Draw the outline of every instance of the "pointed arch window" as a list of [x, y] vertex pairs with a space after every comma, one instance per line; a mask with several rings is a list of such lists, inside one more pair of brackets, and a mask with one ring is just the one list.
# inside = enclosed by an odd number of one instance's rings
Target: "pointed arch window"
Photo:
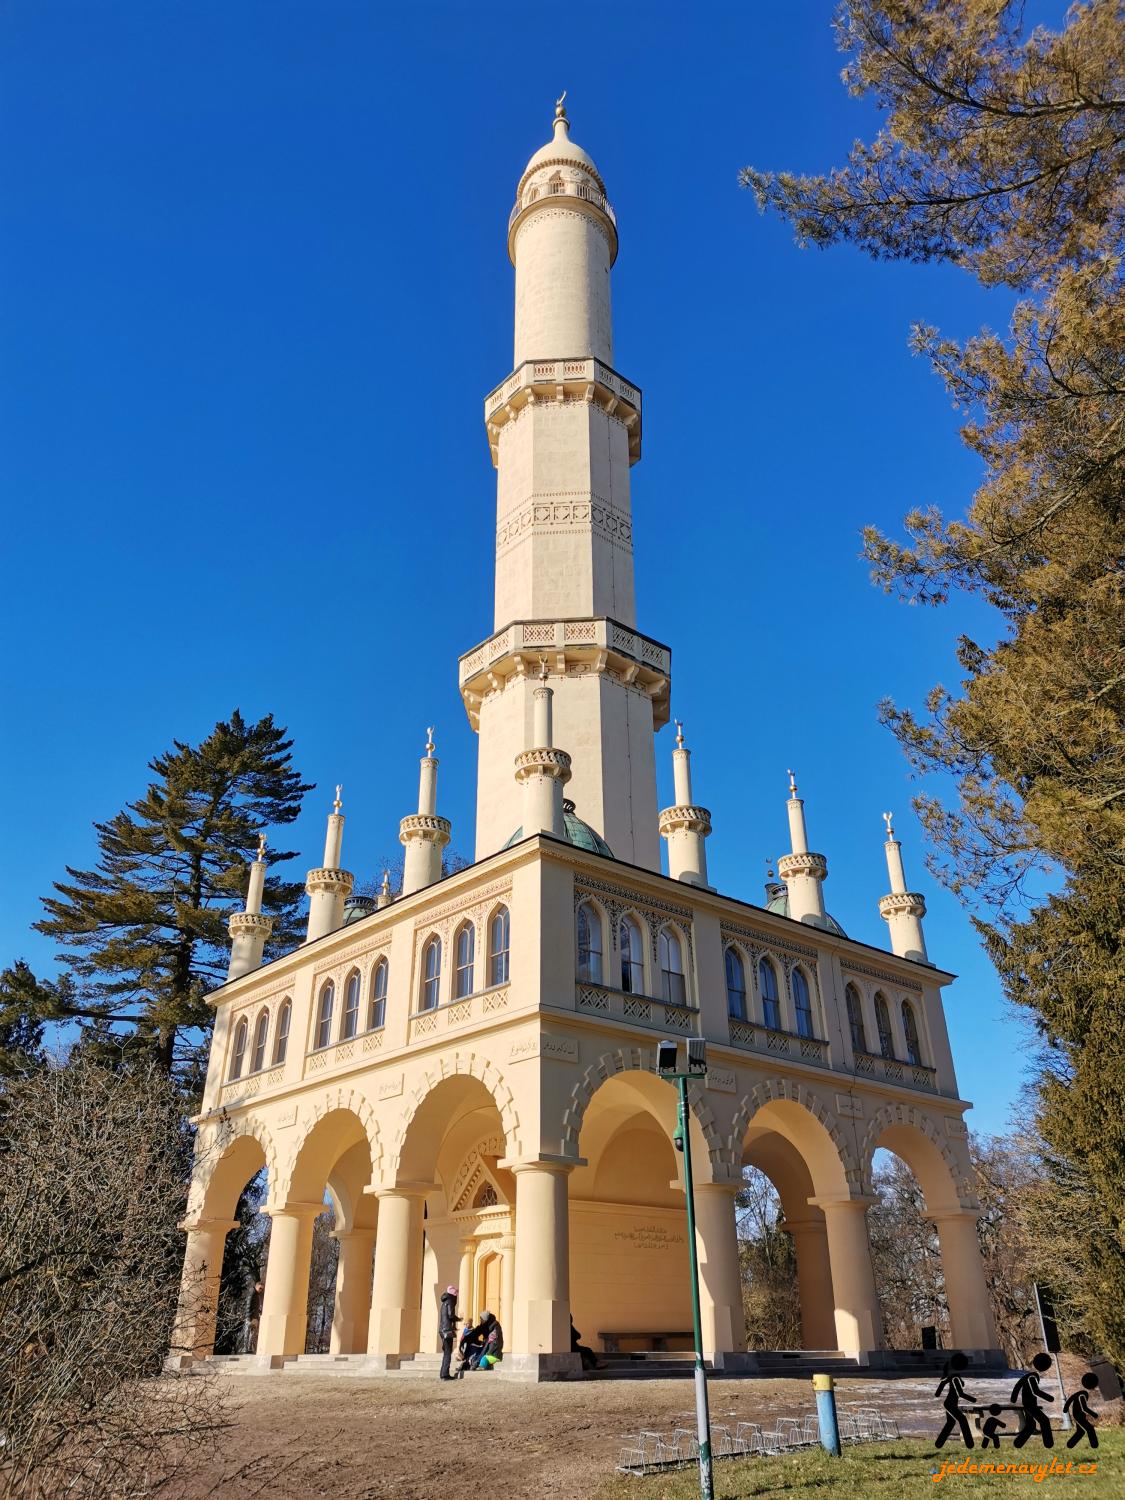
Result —
[[906, 1046], [907, 1060], [913, 1065], [922, 1066], [922, 1058], [919, 1034], [915, 1015], [913, 1007], [908, 1000], [902, 1000], [901, 1011]]
[[745, 971], [741, 956], [733, 946], [729, 945], [725, 948], [724, 960], [728, 1006], [728, 1015], [734, 1019], [746, 1021], [746, 994]]
[[279, 1066], [285, 1062], [292, 1015], [292, 1004], [287, 998], [282, 1005], [279, 1012], [273, 1057], [273, 1066]]
[[686, 990], [681, 941], [675, 931], [666, 926], [660, 929], [658, 948], [661, 973], [661, 997], [670, 1004], [686, 1005]]
[[474, 983], [475, 930], [472, 922], [466, 922], [459, 928], [455, 938], [455, 955], [454, 998], [463, 998], [473, 993]]
[[353, 970], [347, 981], [345, 996], [345, 1007], [342, 1020], [341, 1033], [341, 1040], [348, 1040], [354, 1038], [358, 1031], [361, 990], [361, 977], [358, 970]]
[[232, 1050], [229, 1077], [231, 1081], [241, 1078], [246, 1053], [248, 1030], [247, 1020], [244, 1018], [238, 1022], [235, 1032]]
[[507, 906], [500, 906], [493, 915], [489, 924], [489, 986], [503, 985], [509, 981], [510, 965], [510, 914]]
[[319, 1050], [329, 1046], [331, 1035], [335, 993], [333, 981], [328, 980], [321, 989], [318, 1006], [314, 1049]]
[[874, 999], [874, 1005], [880, 1055], [887, 1059], [894, 1059], [893, 1039], [888, 1006], [885, 996], [881, 992], [877, 992]]
[[845, 995], [847, 1015], [853, 1053], [864, 1053], [868, 1052], [860, 993], [854, 984], [849, 983], [846, 987]]
[[813, 1011], [808, 979], [800, 968], [794, 968], [792, 972], [792, 986], [797, 1034], [804, 1038], [813, 1038], [815, 1034]]
[[423, 953], [423, 979], [420, 1009], [427, 1010], [435, 1008], [439, 1002], [439, 994], [442, 954], [441, 939], [435, 935], [426, 943]]
[[634, 918], [627, 916], [622, 918], [619, 929], [619, 945], [621, 961], [621, 989], [627, 993], [644, 994], [644, 975], [642, 939], [639, 926]]
[[385, 1012], [389, 973], [389, 966], [386, 958], [380, 958], [376, 964], [371, 978], [368, 1017], [368, 1031], [382, 1028], [385, 1023]]
[[781, 1016], [777, 975], [772, 961], [768, 958], [762, 958], [759, 967], [759, 985], [762, 1002], [764, 1026], [772, 1030], [781, 1030]]
[[251, 1073], [260, 1071], [265, 1068], [269, 1021], [269, 1010], [261, 1010], [256, 1022], [251, 1060]]
[[577, 908], [578, 979], [600, 985], [603, 981], [603, 956], [602, 923], [600, 914], [590, 902], [583, 902]]

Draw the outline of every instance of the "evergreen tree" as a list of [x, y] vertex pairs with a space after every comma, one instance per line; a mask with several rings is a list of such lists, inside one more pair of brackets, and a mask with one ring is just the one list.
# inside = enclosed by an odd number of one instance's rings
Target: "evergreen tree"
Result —
[[66, 975], [57, 982], [39, 981], [25, 960], [20, 959], [0, 973], [0, 1079], [17, 1077], [43, 1066], [46, 1060], [43, 1047], [44, 1030], [47, 1024], [62, 1017], [74, 1002], [74, 985]]
[[[103, 1040], [125, 1028], [135, 1046], [151, 1048], [164, 1070], [193, 1073], [199, 1065], [198, 1033], [209, 1034], [212, 1014], [204, 996], [224, 979], [230, 951], [225, 919], [241, 905], [259, 833], [293, 822], [308, 789], [291, 765], [291, 743], [270, 715], [249, 725], [237, 710], [196, 747], [178, 742], [149, 764], [156, 777], [143, 797], [107, 822], [95, 825], [100, 856], [94, 871], [67, 869], [68, 880], [55, 884], [57, 895], [43, 899], [47, 915], [35, 927], [64, 946], [60, 956], [78, 980], [80, 1003], [61, 1004], [60, 1015], [92, 1026]], [[270, 874], [265, 885], [264, 912], [275, 917], [273, 951], [292, 945], [303, 887]], [[270, 850], [271, 869], [294, 856], [291, 852]]]
[[[853, 242], [878, 257], [949, 261], [1019, 293], [1008, 341], [986, 331], [961, 347], [928, 328], [915, 329], [915, 349], [928, 355], [965, 417], [962, 438], [983, 462], [984, 478], [963, 519], [947, 520], [933, 507], [909, 513], [905, 545], [868, 529], [865, 545], [879, 583], [913, 601], [941, 603], [956, 589], [980, 596], [999, 610], [1000, 641], [990, 647], [959, 640], [960, 690], [932, 689], [924, 715], [884, 703], [882, 713], [918, 770], [946, 772], [958, 788], [955, 807], [924, 795], [915, 803], [939, 851], [931, 867], [971, 908], [1009, 997], [1032, 1013], [1043, 1041], [1044, 1071], [1035, 1113], [1056, 1198], [1069, 1203], [1074, 1235], [1067, 1266], [1070, 1331], [1125, 1362], [1125, 508], [1125, 315], [1120, 258], [1125, 226], [1125, 32], [1116, 0], [1074, 5], [1061, 32], [1021, 33], [1022, 5], [1003, 0], [846, 0], [837, 19], [851, 91], [873, 94], [887, 119], [873, 144], [857, 143], [844, 167], [820, 178], [744, 170], [760, 204], [789, 218], [803, 243]], [[1027, 885], [1031, 873], [1046, 874], [1054, 894], [1037, 902]]]

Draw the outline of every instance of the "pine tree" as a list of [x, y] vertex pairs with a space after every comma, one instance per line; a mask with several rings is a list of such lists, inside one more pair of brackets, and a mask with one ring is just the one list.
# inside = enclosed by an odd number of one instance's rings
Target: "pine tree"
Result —
[[0, 1079], [19, 1077], [45, 1065], [44, 1032], [48, 1024], [65, 1016], [74, 1002], [74, 983], [65, 975], [57, 982], [39, 981], [25, 960], [20, 959], [0, 973]]
[[[854, 146], [845, 167], [818, 178], [746, 169], [741, 177], [760, 201], [792, 222], [802, 243], [850, 242], [881, 258], [948, 261], [1020, 294], [1007, 341], [987, 331], [960, 347], [927, 328], [915, 329], [914, 348], [929, 357], [965, 418], [961, 436], [984, 466], [984, 478], [963, 519], [947, 520], [934, 508], [911, 511], [904, 544], [869, 529], [864, 537], [877, 582], [914, 602], [944, 603], [955, 589], [979, 596], [999, 611], [997, 644], [959, 640], [960, 688], [934, 687], [923, 714], [885, 703], [881, 712], [918, 771], [947, 773], [957, 788], [956, 806], [925, 795], [915, 802], [939, 852], [930, 867], [968, 903], [1010, 999], [1031, 1012], [1043, 1042], [1043, 1075], [1035, 1112], [1055, 1200], [1068, 1204], [1073, 1233], [1066, 1270], [1070, 1332], [1125, 1362], [1125, 467], [1125, 313], [1120, 252], [1125, 236], [1125, 32], [1116, 0], [1074, 5], [1061, 32], [1022, 33], [1022, 5], [1001, 0], [845, 0], [837, 21], [851, 91], [872, 94], [887, 116], [874, 143]], [[1046, 901], [1028, 883], [1033, 873], [1054, 888]]]
[[[236, 711], [196, 747], [175, 741], [172, 749], [149, 763], [156, 777], [142, 798], [106, 822], [95, 825], [100, 856], [94, 871], [67, 868], [67, 877], [43, 903], [47, 914], [36, 929], [64, 945], [60, 956], [77, 980], [79, 1001], [61, 1006], [61, 1013], [105, 1033], [128, 1034], [132, 1045], [150, 1048], [166, 1071], [193, 1072], [213, 1019], [205, 994], [223, 980], [230, 951], [225, 919], [241, 905], [259, 834], [293, 822], [308, 789], [291, 765], [291, 743], [270, 715], [251, 725]], [[273, 952], [292, 942], [303, 887], [270, 874], [265, 885], [264, 911], [274, 917]], [[271, 871], [294, 854], [270, 849]]]

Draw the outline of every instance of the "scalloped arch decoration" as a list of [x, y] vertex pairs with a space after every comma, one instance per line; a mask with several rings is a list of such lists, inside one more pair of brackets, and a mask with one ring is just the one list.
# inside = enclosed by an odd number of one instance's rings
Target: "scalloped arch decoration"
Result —
[[477, 1054], [458, 1052], [450, 1059], [442, 1058], [434, 1068], [426, 1071], [420, 1084], [409, 1092], [408, 1100], [398, 1120], [388, 1149], [385, 1170], [386, 1184], [391, 1185], [397, 1178], [407, 1134], [419, 1109], [433, 1089], [451, 1077], [470, 1076], [478, 1080], [492, 1096], [500, 1116], [504, 1135], [506, 1152], [514, 1157], [522, 1154], [519, 1117], [512, 1092], [495, 1066]]
[[729, 1146], [733, 1161], [741, 1163], [743, 1138], [755, 1114], [769, 1103], [781, 1100], [798, 1104], [810, 1113], [827, 1132], [837, 1152], [849, 1187], [856, 1192], [865, 1192], [865, 1174], [842, 1132], [837, 1118], [818, 1095], [801, 1082], [785, 1079], [767, 1079], [756, 1085], [743, 1097], [733, 1120]]
[[936, 1148], [946, 1165], [959, 1202], [966, 1209], [978, 1209], [980, 1205], [970, 1180], [957, 1158], [931, 1118], [912, 1105], [897, 1102], [883, 1105], [872, 1118], [865, 1133], [861, 1148], [864, 1191], [871, 1191], [871, 1171], [872, 1159], [881, 1135], [891, 1126], [902, 1125], [916, 1129]]

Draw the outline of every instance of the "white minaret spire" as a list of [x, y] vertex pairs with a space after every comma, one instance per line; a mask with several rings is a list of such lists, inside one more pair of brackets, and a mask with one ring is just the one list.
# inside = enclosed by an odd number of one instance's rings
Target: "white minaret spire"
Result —
[[408, 895], [437, 881], [441, 877], [442, 850], [450, 841], [451, 827], [449, 821], [436, 814], [438, 761], [434, 754], [434, 726], [427, 726], [425, 752], [420, 762], [418, 805], [418, 813], [402, 818], [400, 825], [400, 840], [405, 847], [405, 856], [402, 895]]
[[790, 918], [820, 927], [827, 927], [822, 884], [827, 875], [827, 861], [823, 855], [809, 851], [803, 799], [799, 799], [795, 774], [788, 770], [790, 795], [787, 804], [792, 852], [779, 858], [777, 864], [778, 874], [785, 883], [788, 894], [788, 914]]
[[265, 853], [267, 836], [261, 832], [256, 860], [251, 863], [245, 911], [230, 914], [228, 929], [232, 946], [227, 978], [228, 982], [260, 967], [265, 943], [273, 928], [273, 918], [263, 915], [262, 908], [266, 867]]
[[538, 685], [533, 692], [533, 716], [532, 745], [515, 757], [515, 779], [522, 790], [523, 836], [546, 832], [561, 840], [565, 836], [563, 788], [571, 778], [571, 758], [565, 751], [555, 748], [553, 741], [553, 691], [548, 685], [548, 669], [545, 657], [541, 659]]
[[893, 814], [885, 811], [883, 818], [886, 828], [885, 852], [891, 891], [879, 901], [880, 914], [888, 924], [892, 951], [896, 954], [920, 962], [929, 963], [922, 925], [926, 910], [924, 898], [920, 893], [908, 892], [900, 842], [894, 837]]
[[342, 813], [342, 786], [337, 783], [332, 811], [328, 816], [322, 867], [308, 871], [305, 888], [309, 896], [309, 915], [306, 941], [311, 942], [338, 929], [343, 923], [345, 901], [350, 894], [354, 883], [354, 875], [341, 868], [343, 830], [345, 819]]
[[599, 171], [590, 156], [571, 139], [564, 95], [556, 103], [551, 139], [532, 156], [517, 184], [506, 244], [515, 272], [514, 369], [485, 401], [486, 428], [498, 478], [494, 637], [461, 659], [460, 686], [470, 721], [479, 734], [476, 854], [479, 859], [503, 847], [520, 823], [520, 796], [514, 797], [510, 769], [517, 754], [542, 745], [534, 729], [534, 672], [539, 653], [548, 649], [556, 739], [574, 750], [572, 796], [618, 858], [659, 870], [654, 731], [668, 720], [670, 653], [636, 632], [629, 467], [641, 457], [641, 392], [615, 371], [609, 276], [618, 251], [617, 224]]
[[669, 875], [686, 883], [708, 888], [705, 841], [711, 831], [710, 811], [693, 803], [690, 761], [691, 752], [685, 746], [682, 721], [675, 720], [676, 736], [673, 758], [675, 804], [659, 813], [659, 832], [667, 842]]

